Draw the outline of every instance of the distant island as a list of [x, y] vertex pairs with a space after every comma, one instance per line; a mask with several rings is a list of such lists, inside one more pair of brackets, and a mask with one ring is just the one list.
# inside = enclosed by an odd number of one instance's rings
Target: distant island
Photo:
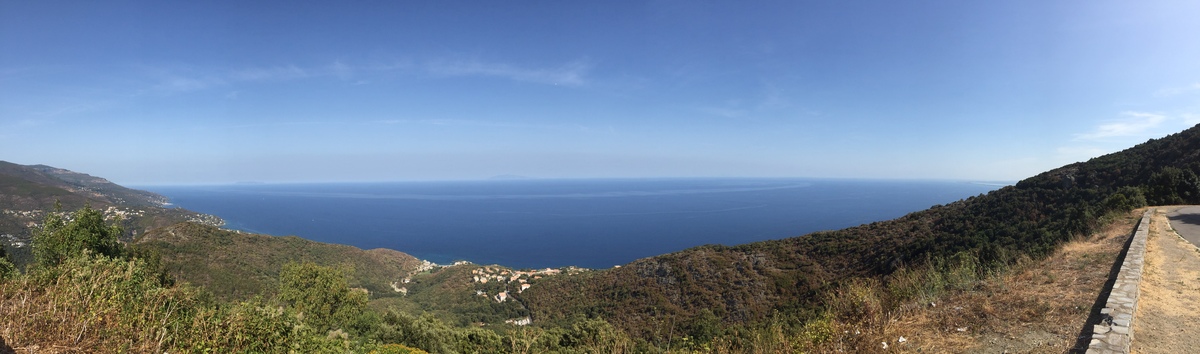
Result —
[[536, 177], [532, 177], [519, 175], [507, 174], [501, 174], [503, 175], [498, 175], [488, 178], [488, 180], [526, 180], [537, 179]]

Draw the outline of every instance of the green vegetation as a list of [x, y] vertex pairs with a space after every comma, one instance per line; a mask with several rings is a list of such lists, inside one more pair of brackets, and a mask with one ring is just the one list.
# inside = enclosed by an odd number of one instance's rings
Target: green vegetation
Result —
[[349, 348], [371, 349], [370, 343], [329, 336], [323, 331], [307, 325], [293, 309], [274, 306], [272, 301], [256, 300], [234, 303], [216, 302], [201, 289], [185, 286], [165, 286], [158, 282], [153, 270], [143, 260], [115, 258], [84, 251], [54, 266], [41, 268], [22, 276], [0, 283], [0, 322], [8, 331], [5, 340], [7, 344], [15, 347], [38, 344], [44, 347], [56, 345], [77, 350], [103, 348], [113, 352], [285, 352], [290, 349], [305, 352], [345, 352]]
[[34, 236], [32, 244], [35, 264], [40, 267], [52, 267], [68, 259], [79, 255], [84, 252], [88, 252], [111, 257], [120, 256], [123, 252], [123, 247], [118, 241], [119, 235], [123, 234], [123, 229], [117, 224], [110, 225], [105, 222], [103, 214], [88, 205], [72, 214], [66, 220], [56, 212], [61, 211], [61, 206], [56, 206], [55, 213], [49, 213], [45, 219], [42, 227]]
[[[442, 353], [563, 352], [613, 352], [629, 346], [629, 338], [601, 319], [582, 319], [573, 327], [553, 330], [504, 328], [498, 330], [452, 326], [431, 315], [415, 316], [389, 309], [379, 310], [368, 307], [366, 289], [349, 287], [349, 268], [325, 266], [310, 262], [285, 263], [278, 272], [275, 295], [226, 302], [202, 288], [176, 283], [162, 274], [163, 257], [152, 248], [135, 247], [125, 252], [115, 240], [121, 228], [104, 220], [97, 211], [86, 206], [64, 219], [56, 213], [48, 215], [33, 244], [39, 259], [29, 273], [0, 277], [0, 325], [7, 330], [3, 343], [16, 348], [33, 345], [62, 347], [71, 350], [103, 348], [113, 352], [210, 352], [423, 353], [427, 351]], [[249, 236], [234, 233], [228, 237]]]
[[0, 247], [0, 280], [2, 280], [15, 277], [19, 274], [15, 265], [9, 260], [5, 251], [3, 247]]
[[375, 296], [396, 294], [390, 283], [398, 281], [417, 268], [421, 262], [410, 255], [387, 249], [363, 250], [351, 246], [320, 243], [292, 236], [282, 237], [242, 233], [194, 223], [179, 223], [149, 231], [135, 241], [131, 249], [160, 257], [166, 272], [174, 277], [206, 288], [219, 298], [226, 300], [244, 300], [259, 296], [273, 296], [276, 292], [280, 272], [286, 264], [293, 262], [308, 262], [346, 269], [348, 286], [366, 289]]
[[290, 263], [285, 265], [280, 273], [280, 289], [277, 297], [279, 301], [302, 315], [304, 323], [316, 329], [325, 331], [337, 329], [341, 325], [351, 323], [362, 316], [367, 302], [367, 295], [365, 291], [357, 291], [350, 289], [341, 271], [333, 268], [320, 266], [313, 263]]

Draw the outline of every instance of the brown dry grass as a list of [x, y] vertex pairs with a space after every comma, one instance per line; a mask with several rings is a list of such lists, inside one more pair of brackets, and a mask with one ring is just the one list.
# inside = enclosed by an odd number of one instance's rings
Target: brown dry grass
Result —
[[164, 327], [178, 316], [180, 288], [163, 289], [152, 286], [151, 279], [139, 262], [96, 258], [98, 259], [71, 259], [61, 272], [50, 272], [0, 283], [0, 335], [13, 350], [42, 353], [65, 353], [111, 351], [142, 352], [161, 352], [168, 332]]
[[1140, 292], [1137, 311], [1133, 326], [1135, 340], [1131, 349], [1135, 353], [1179, 353], [1193, 351], [1200, 347], [1200, 339], [1194, 335], [1195, 328], [1200, 328], [1200, 252], [1192, 244], [1176, 235], [1169, 227], [1165, 212], [1174, 208], [1161, 208], [1152, 219], [1146, 250], [1144, 275], [1139, 286]]
[[[938, 300], [910, 306], [894, 314], [885, 331], [892, 349], [899, 352], [992, 353], [1016, 352], [1035, 353], [1060, 353], [1068, 351], [1075, 345], [1078, 334], [1109, 275], [1110, 270], [1138, 219], [1140, 209], [1105, 225], [1101, 231], [1088, 237], [1074, 240], [1062, 246], [1051, 256], [1043, 260], [1021, 262], [1006, 273], [986, 279], [970, 290], [950, 292]], [[895, 345], [899, 336], [904, 336], [907, 343]]]
[[752, 342], [741, 346], [718, 342], [710, 349], [699, 352], [733, 353], [738, 352], [771, 353], [1051, 353], [1072, 352], [1117, 259], [1144, 209], [1113, 218], [1094, 234], [1065, 243], [1049, 257], [1036, 261], [1026, 259], [1005, 269], [982, 274], [972, 258], [946, 260], [915, 269], [896, 272], [883, 281], [872, 279], [855, 279], [828, 293], [826, 313], [817, 319], [812, 319], [796, 332], [785, 333], [777, 325], [756, 332]]

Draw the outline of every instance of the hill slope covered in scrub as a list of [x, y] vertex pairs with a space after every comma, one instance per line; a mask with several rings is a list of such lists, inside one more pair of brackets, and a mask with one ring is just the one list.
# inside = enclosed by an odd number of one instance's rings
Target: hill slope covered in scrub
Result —
[[417, 270], [422, 262], [414, 257], [398, 251], [387, 249], [362, 250], [351, 246], [321, 243], [292, 236], [282, 237], [242, 233], [194, 223], [181, 223], [152, 230], [137, 240], [137, 247], [160, 256], [167, 272], [175, 277], [206, 288], [221, 298], [243, 300], [258, 295], [274, 294], [273, 285], [278, 282], [279, 269], [288, 262], [309, 262], [341, 268], [350, 277], [350, 286], [365, 288], [373, 294], [390, 294], [396, 292], [391, 286]]
[[29, 245], [33, 232], [40, 224], [47, 213], [55, 212], [56, 204], [66, 211], [75, 210], [87, 205], [104, 212], [107, 219], [121, 219], [126, 232], [122, 237], [122, 241], [129, 241], [147, 230], [186, 221], [191, 221], [213, 225], [222, 225], [223, 221], [214, 216], [197, 213], [182, 209], [165, 207], [167, 198], [158, 194], [124, 187], [99, 177], [43, 165], [21, 165], [0, 160], [0, 237], [0, 247], [4, 248], [18, 265], [24, 265], [30, 261]]
[[1127, 211], [1142, 205], [1200, 203], [1200, 125], [1163, 138], [1151, 140], [1126, 150], [1048, 171], [987, 194], [909, 214], [900, 218], [840, 230], [729, 247], [712, 245], [639, 260], [620, 268], [588, 273], [582, 276], [552, 279], [522, 295], [536, 321], [560, 322], [579, 312], [604, 318], [638, 338], [663, 338], [673, 333], [688, 333], [718, 320], [725, 325], [745, 325], [777, 317], [803, 319], [816, 315], [822, 306], [821, 294], [830, 291], [844, 280], [858, 277], [881, 278], [901, 268], [925, 265], [931, 260], [971, 257], [987, 267], [998, 267], [1022, 257], [1041, 258], [1074, 236], [1090, 234], [1105, 214]]

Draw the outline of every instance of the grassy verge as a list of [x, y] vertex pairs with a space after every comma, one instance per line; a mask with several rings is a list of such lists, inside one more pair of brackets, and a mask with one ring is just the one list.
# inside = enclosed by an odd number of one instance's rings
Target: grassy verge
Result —
[[855, 278], [834, 286], [824, 296], [824, 311], [816, 318], [801, 320], [777, 318], [752, 328], [732, 329], [706, 343], [690, 343], [685, 337], [671, 352], [759, 353], [836, 352], [872, 353], [897, 352], [1011, 352], [1062, 353], [1071, 349], [1096, 297], [1107, 280], [1110, 269], [1142, 211], [1106, 217], [1097, 232], [1065, 243], [1043, 260], [1021, 259], [1006, 267], [982, 267], [972, 255], [960, 254], [948, 259], [935, 259], [921, 265], [902, 269], [883, 279]]

